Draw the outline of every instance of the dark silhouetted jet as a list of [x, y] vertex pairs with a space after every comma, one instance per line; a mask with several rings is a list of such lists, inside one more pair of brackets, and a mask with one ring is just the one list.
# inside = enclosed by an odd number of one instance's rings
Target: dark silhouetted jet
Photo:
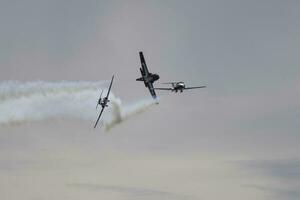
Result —
[[95, 129], [97, 125], [102, 114], [105, 107], [108, 107], [107, 103], [111, 101], [108, 99], [112, 85], [114, 79], [114, 75], [113, 75], [110, 83], [108, 91], [106, 97], [105, 96], [102, 100], [102, 96], [103, 90], [101, 92], [99, 99], [97, 103], [96, 108], [97, 110], [98, 105], [101, 105], [102, 107], [101, 111], [94, 126]]
[[149, 90], [152, 97], [155, 99], [157, 98], [153, 85], [153, 83], [159, 79], [159, 75], [157, 74], [153, 74], [149, 72], [143, 55], [143, 52], [139, 52], [140, 59], [141, 63], [141, 67], [140, 70], [142, 77], [141, 77], [135, 80], [139, 81], [143, 81], [145, 85]]

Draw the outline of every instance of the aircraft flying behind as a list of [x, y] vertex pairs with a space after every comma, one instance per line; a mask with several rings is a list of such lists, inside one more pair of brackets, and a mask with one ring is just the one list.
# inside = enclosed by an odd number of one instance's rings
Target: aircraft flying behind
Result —
[[102, 100], [102, 96], [103, 90], [101, 92], [99, 99], [97, 103], [96, 108], [97, 110], [98, 105], [101, 105], [102, 107], [101, 111], [94, 126], [95, 129], [97, 125], [102, 114], [105, 107], [108, 107], [107, 103], [111, 101], [108, 99], [112, 85], [114, 79], [114, 75], [113, 75], [110, 83], [108, 91], [106, 97], [105, 96]]
[[157, 90], [167, 90], [177, 93], [178, 91], [183, 92], [183, 90], [195, 89], [204, 88], [207, 86], [188, 87], [187, 88], [184, 82], [169, 82], [167, 83], [162, 83], [165, 84], [171, 84], [171, 87], [169, 88], [154, 88]]
[[153, 88], [153, 83], [159, 79], [159, 75], [157, 74], [153, 74], [149, 72], [143, 55], [143, 52], [139, 52], [140, 59], [141, 65], [140, 71], [142, 76], [142, 77], [139, 78], [135, 80], [138, 81], [143, 81], [146, 87], [148, 88], [153, 99], [155, 99], [157, 98], [154, 87]]

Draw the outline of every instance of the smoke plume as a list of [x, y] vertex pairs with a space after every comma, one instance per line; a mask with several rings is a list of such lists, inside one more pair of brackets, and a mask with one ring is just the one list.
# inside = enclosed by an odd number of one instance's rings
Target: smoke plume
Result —
[[[36, 121], [40, 121], [48, 119], [63, 118], [78, 119], [87, 120], [93, 122], [96, 120], [100, 111], [101, 107], [98, 106], [98, 110], [95, 110], [101, 89], [104, 89], [103, 96], [105, 96], [107, 91], [105, 82], [87, 82], [83, 81], [73, 82], [69, 81], [53, 82], [46, 82], [42, 81], [21, 83], [23, 82], [0, 82], [0, 125], [10, 125], [27, 122]], [[100, 121], [99, 125], [104, 127], [107, 130], [136, 114], [143, 112], [156, 103], [156, 102], [151, 99], [141, 100], [129, 105], [123, 105], [121, 99], [116, 97], [111, 91], [109, 98], [109, 107], [106, 108]]]

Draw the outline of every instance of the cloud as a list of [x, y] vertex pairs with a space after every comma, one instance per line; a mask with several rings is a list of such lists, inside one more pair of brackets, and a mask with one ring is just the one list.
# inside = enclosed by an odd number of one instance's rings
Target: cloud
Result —
[[288, 181], [299, 180], [300, 182], [300, 170], [299, 172], [300, 166], [300, 159], [277, 159], [275, 160], [259, 160], [241, 161], [240, 164], [245, 167], [251, 170], [256, 170], [256, 171], [268, 176], [274, 177], [274, 178], [283, 180]]
[[90, 190], [103, 190], [112, 191], [120, 194], [125, 196], [130, 199], [134, 198], [141, 199], [162, 199], [169, 200], [167, 199], [178, 200], [194, 200], [198, 199], [198, 198], [187, 195], [175, 193], [159, 190], [145, 188], [139, 187], [124, 186], [106, 185], [95, 184], [83, 183], [71, 183], [73, 184], [68, 184], [69, 187], [73, 187]]
[[[100, 111], [95, 109], [97, 101], [99, 97], [99, 92], [101, 88], [104, 90], [104, 94], [106, 94], [107, 90], [104, 86], [103, 82], [86, 82], [86, 81], [70, 82], [66, 81], [50, 82], [37, 81], [39, 82], [29, 82], [25, 83], [17, 82], [6, 82], [0, 83], [0, 125], [7, 125], [9, 126], [26, 122], [39, 121], [50, 119], [65, 118], [93, 121], [98, 117]], [[104, 112], [100, 122], [104, 127], [107, 130], [129, 118], [137, 114], [145, 111], [156, 103], [151, 98], [137, 101], [129, 105], [123, 105], [121, 99], [117, 97], [111, 92], [109, 97], [110, 101], [108, 108]]]
[[271, 187], [264, 186], [258, 185], [245, 185], [245, 187], [253, 188], [264, 192], [267, 193], [269, 193], [272, 197], [272, 199], [287, 200], [298, 200], [300, 196], [300, 192], [299, 189], [287, 189]]
[[275, 159], [271, 160], [258, 160], [240, 161], [237, 163], [251, 172], [255, 172], [256, 176], [265, 177], [269, 182], [264, 184], [260, 183], [251, 184], [243, 185], [245, 187], [253, 188], [264, 192], [270, 195], [276, 199], [295, 200], [300, 198], [300, 159]]

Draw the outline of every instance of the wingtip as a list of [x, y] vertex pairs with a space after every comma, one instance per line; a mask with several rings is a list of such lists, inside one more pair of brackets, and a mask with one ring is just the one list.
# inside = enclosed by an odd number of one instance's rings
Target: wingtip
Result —
[[94, 125], [94, 129], [96, 129], [98, 124], [98, 123]]
[[158, 105], [159, 103], [159, 98], [157, 96], [153, 96], [153, 100], [156, 102], [154, 103]]

